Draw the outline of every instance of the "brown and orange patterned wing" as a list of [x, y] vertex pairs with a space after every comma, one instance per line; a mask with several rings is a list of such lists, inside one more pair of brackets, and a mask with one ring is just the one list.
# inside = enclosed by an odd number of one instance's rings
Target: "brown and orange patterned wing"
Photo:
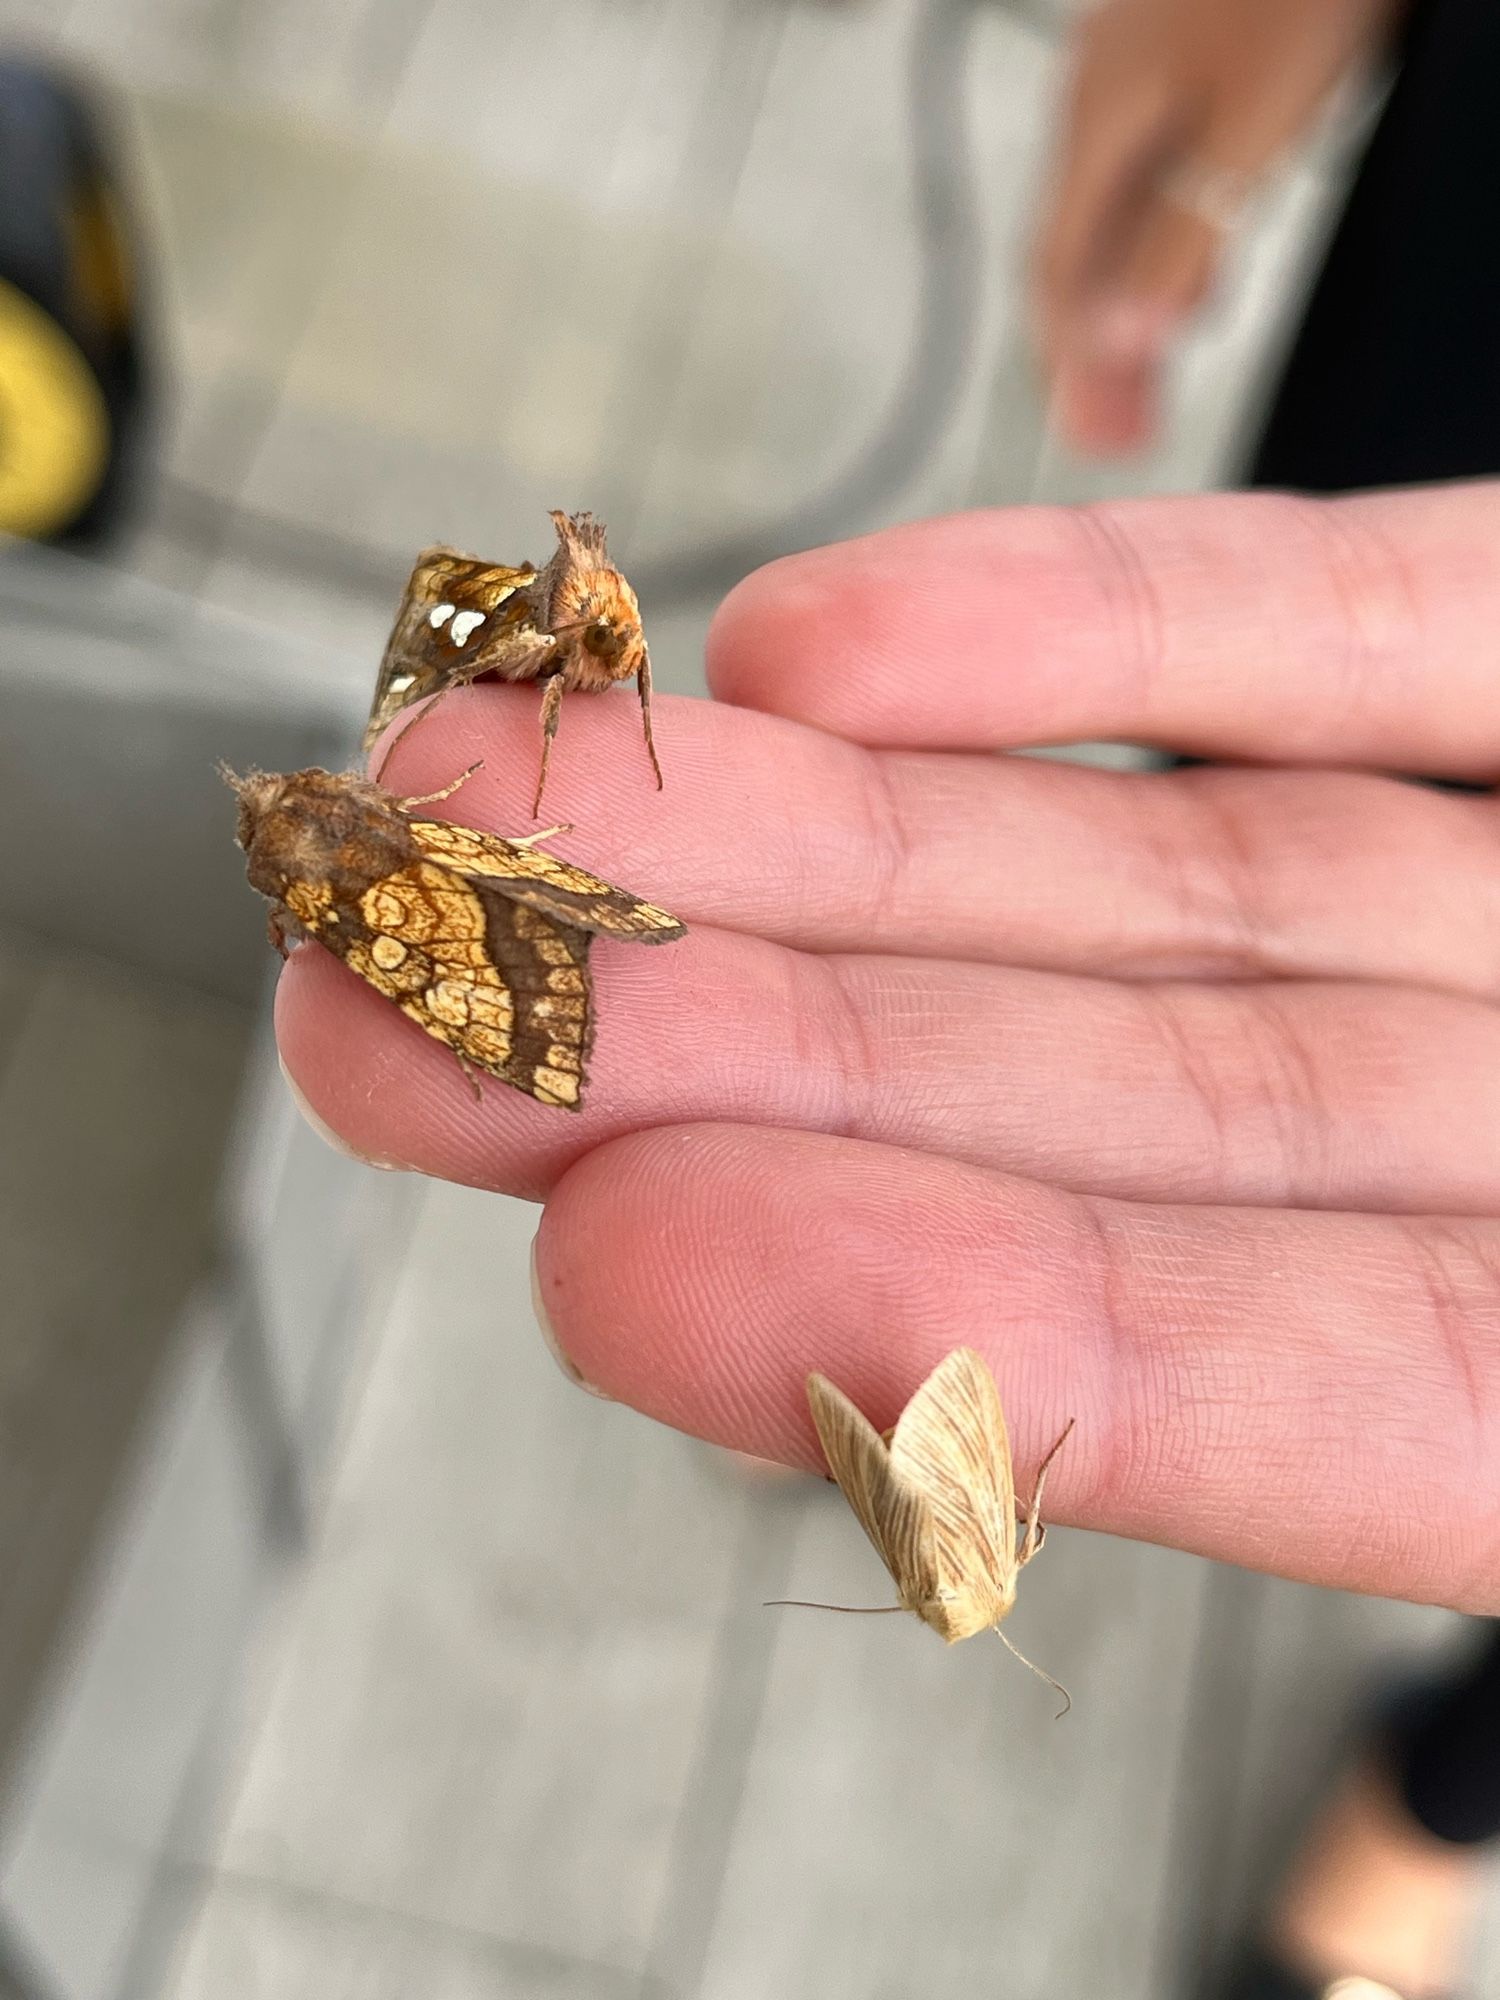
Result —
[[356, 898], [287, 895], [286, 905], [304, 928], [431, 1036], [452, 1048], [464, 1064], [488, 1072], [543, 1103], [577, 1111], [581, 1107], [592, 1035], [589, 933], [555, 924], [545, 913], [462, 878], [431, 860], [419, 860], [366, 886]]
[[367, 753], [386, 725], [410, 703], [494, 671], [510, 679], [531, 677], [554, 651], [557, 641], [537, 629], [533, 592], [539, 573], [531, 564], [514, 567], [492, 564], [440, 545], [423, 552], [410, 575], [382, 661], [363, 743]]
[[478, 887], [486, 886], [573, 929], [648, 943], [672, 941], [684, 935], [686, 927], [674, 916], [589, 872], [530, 845], [444, 822], [409, 820], [410, 831], [422, 853]]

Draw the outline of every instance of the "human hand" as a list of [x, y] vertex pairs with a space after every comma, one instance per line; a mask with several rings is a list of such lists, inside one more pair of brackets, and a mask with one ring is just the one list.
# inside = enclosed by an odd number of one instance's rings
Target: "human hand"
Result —
[[[951, 1347], [973, 1344], [993, 1365], [1012, 1424], [1023, 1490], [1043, 1447], [1078, 1419], [1048, 1487], [1055, 1516], [1313, 1581], [1500, 1611], [1500, 826], [1493, 798], [1446, 794], [1371, 773], [1390, 768], [1488, 780], [1500, 764], [1500, 484], [1317, 503], [1246, 495], [970, 515], [895, 530], [772, 565], [740, 585], [718, 613], [708, 659], [719, 704], [663, 700], [657, 722], [668, 786], [651, 790], [623, 707], [603, 698], [570, 708], [552, 805], [579, 828], [554, 846], [686, 918], [689, 936], [663, 951], [596, 948], [599, 1029], [588, 1108], [569, 1117], [489, 1082], [477, 1105], [451, 1057], [315, 945], [293, 953], [276, 1010], [284, 1061], [316, 1113], [362, 1155], [543, 1201], [538, 1280], [558, 1342], [590, 1384], [666, 1422], [761, 1457], [817, 1464], [802, 1378], [817, 1366], [883, 1425]], [[444, 812], [497, 831], [520, 832], [535, 770], [535, 700], [523, 689], [462, 691], [393, 751], [386, 783], [424, 793], [485, 758]], [[1269, 765], [1125, 775], [992, 752], [1096, 736]]]
[[1374, 46], [1396, 10], [1393, 0], [1105, 0], [1077, 29], [1069, 93], [1046, 212], [1036, 240], [1034, 314], [1058, 423], [1071, 443], [1102, 455], [1139, 449], [1153, 438], [1161, 372], [1170, 347], [1212, 286], [1224, 249], [1230, 208], [1309, 122], [1334, 83]]

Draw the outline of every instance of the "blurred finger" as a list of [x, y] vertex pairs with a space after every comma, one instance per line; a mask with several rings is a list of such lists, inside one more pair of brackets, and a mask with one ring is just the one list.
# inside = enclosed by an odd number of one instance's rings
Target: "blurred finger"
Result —
[[1075, 303], [1065, 335], [1054, 344], [1054, 415], [1064, 436], [1079, 449], [1109, 452], [1142, 449], [1155, 433], [1162, 372], [1174, 340], [1212, 288], [1227, 240], [1225, 231], [1171, 195], [1174, 184], [1188, 185], [1187, 162], [1179, 159], [1174, 169], [1159, 167], [1136, 201], [1128, 234], [1112, 267], [1100, 272], [1090, 292]]
[[819, 1464], [802, 1388], [808, 1369], [823, 1370], [879, 1425], [888, 1425], [926, 1372], [957, 1344], [976, 1345], [996, 1370], [1022, 1468], [1029, 1470], [1071, 1417], [1077, 1429], [1049, 1475], [1048, 1499], [1057, 1518], [1315, 1582], [1496, 1613], [1500, 1598], [1500, 1232], [1494, 1224], [1113, 1204], [855, 1141], [727, 1127], [696, 1127], [638, 1135], [594, 1151], [565, 1177], [548, 1203], [537, 1244], [538, 1291], [557, 1341], [586, 1382], [656, 1418], [727, 1446], [808, 1466]]
[[1041, 343], [1055, 364], [1075, 340], [1077, 315], [1120, 259], [1131, 239], [1141, 196], [1149, 187], [1174, 110], [1170, 79], [1159, 70], [1132, 62], [1121, 72], [1108, 51], [1091, 44], [1086, 35], [1053, 172], [1053, 184], [1034, 254], [1034, 281]]

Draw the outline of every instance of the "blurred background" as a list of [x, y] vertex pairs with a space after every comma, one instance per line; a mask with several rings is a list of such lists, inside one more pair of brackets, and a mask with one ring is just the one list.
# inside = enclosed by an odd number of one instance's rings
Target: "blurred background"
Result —
[[[265, 1032], [271, 965], [212, 764], [349, 762], [393, 607], [416, 549], [440, 538], [505, 561], [546, 552], [546, 507], [593, 507], [643, 598], [659, 686], [694, 693], [714, 595], [764, 556], [901, 517], [975, 505], [1201, 487], [1231, 480], [1363, 113], [1354, 102], [1282, 174], [1239, 244], [1224, 297], [1175, 370], [1161, 445], [1106, 469], [1050, 438], [1026, 332], [1023, 262], [1053, 121], [1067, 8], [1042, 0], [11, 0], [0, 4], [0, 500], [18, 544], [0, 558], [0, 838], [21, 861], [0, 886], [0, 1980], [6, 2000], [554, 2000], [822, 1999], [954, 1992], [1131, 2000], [1188, 1993], [1247, 1916], [1372, 1673], [1450, 1641], [1446, 1617], [1276, 1584], [1161, 1551], [1065, 1532], [1014, 1622], [1016, 1641], [1070, 1684], [1073, 1715], [1054, 1729], [1050, 1693], [984, 1646], [946, 1656], [921, 1629], [763, 1611], [767, 1596], [868, 1600], [873, 1563], [841, 1499], [813, 1481], [774, 1481], [569, 1388], [545, 1357], [529, 1314], [526, 1206], [364, 1170], [326, 1150], [289, 1109]], [[1482, 1949], [1500, 1991], [1500, 1927]]]

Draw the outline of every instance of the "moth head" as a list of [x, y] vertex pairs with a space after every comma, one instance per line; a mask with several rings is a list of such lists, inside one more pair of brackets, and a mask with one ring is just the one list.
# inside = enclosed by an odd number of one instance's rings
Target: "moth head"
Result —
[[998, 1625], [1014, 1601], [1014, 1592], [999, 1591], [985, 1580], [977, 1580], [971, 1589], [940, 1588], [927, 1597], [908, 1603], [908, 1608], [947, 1643], [952, 1644]]
[[623, 578], [614, 577], [612, 589], [598, 591], [595, 596], [596, 611], [582, 625], [577, 638], [578, 649], [585, 658], [610, 679], [624, 679], [638, 671], [646, 650], [638, 608], [633, 594]]
[[236, 794], [238, 805], [236, 836], [239, 846], [248, 853], [264, 816], [275, 809], [285, 794], [289, 781], [287, 776], [254, 771], [240, 777], [222, 762], [218, 767], [220, 775]]
[[629, 583], [609, 561], [602, 525], [588, 515], [568, 516], [555, 512], [552, 517], [560, 540], [550, 577], [549, 626], [562, 645], [579, 684], [601, 687], [638, 673], [646, 653], [638, 601]]
[[607, 681], [622, 680], [637, 672], [646, 650], [638, 602], [628, 582], [616, 570], [600, 569], [565, 579], [554, 606], [553, 629], [574, 653], [574, 662], [586, 677]]
[[600, 617], [584, 625], [578, 641], [585, 652], [610, 665], [618, 659], [627, 642], [627, 633], [609, 619]]
[[336, 774], [312, 767], [287, 774], [250, 773], [243, 778], [224, 772], [240, 803], [237, 837], [247, 856], [247, 873], [253, 886], [267, 896], [281, 898], [289, 883], [323, 881], [355, 872], [367, 879], [403, 865], [410, 848], [410, 832], [389, 798], [356, 773]]

